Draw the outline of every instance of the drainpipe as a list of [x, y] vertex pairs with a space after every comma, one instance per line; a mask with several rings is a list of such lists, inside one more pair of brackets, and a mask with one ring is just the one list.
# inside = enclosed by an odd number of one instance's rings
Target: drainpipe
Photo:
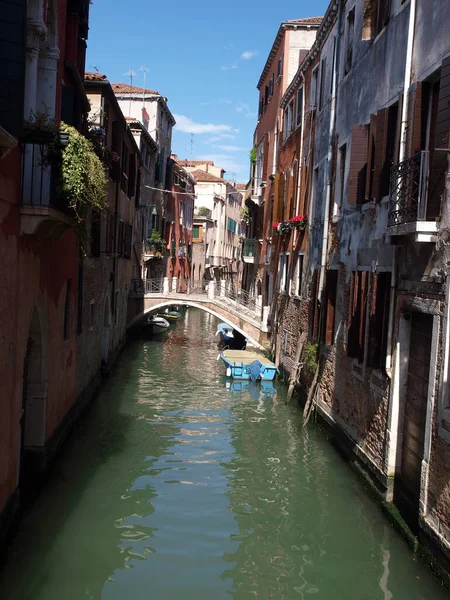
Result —
[[332, 94], [330, 112], [329, 145], [327, 159], [327, 180], [324, 207], [324, 215], [323, 236], [318, 298], [320, 303], [322, 300], [323, 290], [328, 248], [328, 236], [330, 208], [332, 177], [333, 179], [333, 145], [336, 127], [336, 105], [338, 77], [338, 63], [340, 44], [340, 35], [342, 16], [342, 4], [343, 0], [339, 0], [337, 28], [337, 33], [335, 43], [333, 66], [333, 71]]
[[[400, 143], [399, 154], [399, 163], [404, 161], [406, 153], [406, 132], [408, 111], [409, 95], [409, 90], [411, 83], [411, 71], [414, 41], [415, 22], [416, 8], [417, 0], [410, 0], [410, 10], [407, 45], [406, 56], [404, 84], [404, 94], [401, 119]], [[388, 331], [387, 345], [386, 368], [386, 372], [392, 377], [392, 365], [393, 351], [392, 344], [394, 323], [395, 301], [395, 295], [397, 272], [397, 264], [398, 260], [397, 253], [397, 248], [394, 244], [393, 249], [392, 265], [391, 286]]]
[[302, 165], [303, 163], [303, 150], [304, 142], [303, 144], [304, 136], [303, 137], [304, 129], [305, 103], [306, 99], [305, 90], [305, 79], [303, 71], [301, 74], [302, 79], [303, 91], [302, 114], [301, 120], [302, 126], [300, 145], [299, 157], [298, 162], [298, 170], [297, 193], [296, 210], [295, 214], [298, 215], [299, 213], [300, 204], [301, 182], [301, 174], [303, 171]]

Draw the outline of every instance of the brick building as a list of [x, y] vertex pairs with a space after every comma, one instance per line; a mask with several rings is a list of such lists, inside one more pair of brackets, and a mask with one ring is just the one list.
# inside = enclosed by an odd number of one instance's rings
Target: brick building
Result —
[[91, 108], [89, 123], [91, 130], [99, 133], [105, 153], [113, 159], [108, 173], [107, 208], [99, 213], [91, 213], [89, 256], [81, 264], [78, 298], [77, 377], [77, 393], [91, 396], [99, 380], [102, 368], [109, 370], [125, 340], [127, 321], [127, 308], [132, 272], [132, 241], [135, 210], [139, 203], [139, 175], [141, 166], [140, 153], [132, 132], [120, 109], [114, 93], [106, 77], [98, 73], [86, 73], [84, 83]]
[[0, 2], [0, 28], [8, 33], [0, 53], [0, 246], [2, 258], [0, 305], [0, 376], [2, 382], [0, 432], [0, 536], [5, 530], [18, 504], [19, 493], [30, 487], [54, 455], [78, 411], [76, 376], [77, 309], [79, 266], [79, 245], [67, 199], [50, 184], [61, 174], [57, 164], [48, 164], [42, 159], [50, 144], [55, 142], [55, 132], [61, 119], [84, 132], [89, 105], [82, 85], [90, 1], [39, 0], [19, 2]]
[[450, 23], [450, 7], [442, 3], [432, 7], [424, 0], [385, 2], [381, 0], [356, 0], [341, 2], [332, 1], [318, 29], [316, 39], [280, 98], [280, 138], [273, 184], [273, 212], [265, 218], [264, 236], [274, 221], [304, 213], [308, 222], [306, 231], [285, 229], [277, 236], [271, 235], [270, 269], [274, 294], [271, 317], [273, 349], [279, 366], [310, 387], [316, 367], [298, 352], [318, 346], [317, 381], [312, 392], [313, 403], [340, 443], [383, 497], [394, 502], [423, 543], [429, 546], [448, 568], [450, 556], [450, 428], [448, 391], [449, 335], [448, 234], [450, 226], [446, 199], [449, 192], [448, 161], [450, 129], [448, 113], [450, 46], [446, 32]]

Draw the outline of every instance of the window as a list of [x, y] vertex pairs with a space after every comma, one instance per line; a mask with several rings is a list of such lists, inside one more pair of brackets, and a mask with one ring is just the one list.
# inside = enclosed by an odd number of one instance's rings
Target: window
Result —
[[325, 89], [326, 69], [327, 60], [325, 56], [321, 62], [321, 77], [320, 82], [319, 103], [319, 110], [322, 110], [324, 102]]
[[128, 171], [129, 167], [128, 156], [128, 149], [126, 143], [122, 141], [122, 152], [121, 165], [122, 169], [121, 182], [121, 188], [124, 193], [128, 193]]
[[198, 225], [194, 225], [192, 231], [192, 239], [195, 240], [199, 240], [200, 238], [200, 226]]
[[348, 204], [362, 204], [365, 200], [367, 174], [368, 152], [368, 127], [365, 125], [353, 125], [352, 130], [349, 171], [348, 190], [347, 196]]
[[127, 194], [129, 198], [133, 197], [135, 195], [136, 177], [136, 156], [132, 152], [129, 156], [129, 163], [128, 172], [129, 176], [128, 183], [128, 192]]
[[277, 78], [281, 77], [283, 72], [283, 55], [278, 59], [277, 70]]
[[350, 71], [353, 63], [353, 52], [354, 34], [355, 12], [355, 7], [351, 10], [350, 10], [347, 16], [346, 47], [345, 53], [344, 76]]
[[278, 272], [278, 288], [279, 292], [287, 292], [288, 269], [289, 257], [289, 253], [280, 253], [279, 257]]
[[[376, 273], [372, 274], [367, 271], [354, 271], [351, 278], [348, 324], [348, 333], [347, 352], [348, 356], [357, 358], [360, 363], [364, 360], [364, 350], [367, 340], [367, 365], [375, 369], [384, 370], [387, 350], [388, 326], [391, 274], [387, 272]], [[368, 317], [368, 330], [366, 331], [367, 317]]]
[[71, 284], [71, 280], [67, 278], [66, 285], [66, 289], [64, 309], [63, 320], [63, 336], [64, 340], [68, 340], [70, 332], [70, 304]]
[[326, 307], [325, 330], [325, 346], [333, 345], [334, 341], [335, 315], [336, 309], [338, 274], [338, 270], [328, 270], [326, 277]]
[[352, 274], [350, 290], [349, 310], [348, 321], [347, 354], [349, 357], [356, 358], [361, 363], [364, 357], [364, 346], [366, 323], [366, 315], [368, 288], [369, 271], [354, 271]]
[[300, 127], [302, 123], [303, 109], [303, 87], [300, 87], [297, 92], [297, 105], [296, 126]]
[[339, 163], [339, 194], [337, 207], [338, 211], [343, 207], [344, 203], [345, 185], [345, 181], [346, 163], [347, 147], [345, 143], [344, 145], [339, 148], [339, 159], [338, 157]]
[[268, 103], [269, 97], [269, 86], [266, 85], [265, 88], [264, 101], [265, 107]]
[[285, 109], [284, 114], [284, 136], [283, 134], [284, 142], [289, 137], [293, 129], [294, 113], [294, 98], [289, 103]]
[[391, 4], [391, 0], [364, 0], [364, 11], [362, 37], [363, 40], [370, 40], [376, 37], [383, 29], [389, 20]]
[[262, 113], [263, 113], [264, 101], [263, 97], [261, 97], [259, 101], [258, 114], [258, 118], [261, 117]]
[[292, 291], [295, 296], [301, 296], [301, 291], [303, 279], [304, 256], [304, 252], [299, 252], [297, 259], [297, 263], [296, 267], [295, 276], [293, 283], [293, 287]]
[[273, 96], [274, 88], [274, 75], [273, 72], [270, 78], [269, 85], [269, 98]]
[[317, 106], [317, 99], [318, 77], [318, 67], [317, 67], [313, 70], [312, 74], [311, 83], [311, 90], [310, 103], [312, 108], [318, 107]]

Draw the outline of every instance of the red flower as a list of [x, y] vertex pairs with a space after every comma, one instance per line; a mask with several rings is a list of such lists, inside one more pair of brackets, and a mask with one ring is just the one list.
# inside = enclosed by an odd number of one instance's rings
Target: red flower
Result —
[[273, 229], [277, 229], [280, 223], [279, 222], [275, 222], [273, 225]]

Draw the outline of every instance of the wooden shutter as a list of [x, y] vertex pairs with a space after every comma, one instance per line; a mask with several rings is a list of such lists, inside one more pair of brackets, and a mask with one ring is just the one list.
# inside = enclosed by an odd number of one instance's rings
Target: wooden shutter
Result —
[[359, 297], [360, 277], [360, 273], [356, 271], [352, 272], [351, 280], [349, 302], [348, 324], [347, 347], [347, 355], [350, 357], [358, 357], [359, 353], [359, 345], [358, 341], [359, 335]]
[[369, 367], [383, 370], [386, 357], [389, 312], [390, 282], [391, 274], [387, 272], [372, 275], [371, 296], [369, 306], [369, 324], [368, 365]]
[[128, 191], [128, 197], [130, 198], [135, 195], [136, 183], [136, 156], [134, 153], [130, 153], [129, 158], [129, 168]]
[[443, 61], [441, 70], [441, 74], [439, 90], [439, 98], [437, 110], [435, 132], [431, 142], [430, 155], [429, 190], [427, 208], [427, 218], [432, 219], [440, 216], [442, 199], [445, 188], [445, 178], [448, 164], [447, 152], [442, 150], [450, 148], [450, 57]]
[[356, 204], [361, 201], [364, 196], [367, 170], [367, 149], [368, 133], [366, 125], [353, 125], [352, 130], [352, 134], [349, 171], [348, 194], [348, 204]]
[[377, 124], [375, 148], [374, 169], [372, 191], [372, 197], [376, 200], [380, 200], [381, 178], [383, 172], [385, 168], [385, 164], [387, 151], [388, 116], [389, 112], [390, 111], [386, 108], [377, 112]]
[[416, 82], [410, 87], [408, 101], [408, 117], [406, 133], [407, 139], [407, 153], [408, 157], [411, 157], [418, 153], [422, 148], [422, 129], [421, 125], [422, 121], [422, 82]]
[[334, 341], [334, 337], [335, 315], [337, 294], [338, 272], [337, 270], [329, 270], [327, 273], [327, 280], [326, 284], [327, 292], [327, 312], [326, 317], [325, 340], [325, 345], [327, 346], [332, 345]]
[[[1, 32], [0, 55], [0, 125], [14, 136], [19, 136], [22, 131], [24, 116], [24, 93], [25, 77], [26, 43], [27, 0], [0, 0], [0, 28]], [[31, 115], [25, 115], [28, 119]]]
[[283, 217], [284, 200], [285, 190], [285, 177], [282, 172], [279, 177], [278, 184], [278, 195], [277, 202], [274, 213], [275, 217], [275, 221], [282, 221]]
[[377, 116], [372, 114], [370, 116], [369, 134], [368, 137], [367, 173], [365, 191], [365, 197], [366, 201], [370, 201], [373, 196], [373, 188], [375, 165], [375, 151], [377, 132]]
[[367, 299], [368, 287], [368, 271], [362, 271], [360, 279], [361, 283], [359, 303], [360, 305], [360, 311], [359, 334], [359, 360], [363, 361], [366, 324]]

